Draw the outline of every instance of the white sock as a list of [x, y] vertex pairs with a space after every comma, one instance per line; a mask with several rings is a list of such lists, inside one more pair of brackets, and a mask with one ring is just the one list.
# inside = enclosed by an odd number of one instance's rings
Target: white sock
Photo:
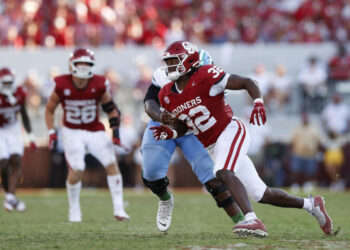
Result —
[[304, 198], [303, 210], [304, 209], [310, 212], [311, 212], [312, 208], [312, 203], [310, 199], [308, 198]]
[[107, 181], [109, 189], [111, 194], [113, 205], [114, 211], [119, 211], [124, 210], [123, 201], [123, 186], [122, 177], [119, 173], [118, 175], [108, 175], [107, 177]]
[[5, 199], [8, 201], [15, 200], [16, 198], [14, 194], [10, 193], [5, 193]]
[[255, 213], [254, 212], [250, 212], [244, 215], [245, 216], [245, 220], [257, 219], [257, 217]]
[[67, 192], [68, 196], [69, 208], [73, 210], [79, 210], [80, 212], [80, 203], [79, 201], [81, 188], [82, 186], [82, 182], [80, 181], [75, 184], [69, 184], [67, 180], [66, 183]]

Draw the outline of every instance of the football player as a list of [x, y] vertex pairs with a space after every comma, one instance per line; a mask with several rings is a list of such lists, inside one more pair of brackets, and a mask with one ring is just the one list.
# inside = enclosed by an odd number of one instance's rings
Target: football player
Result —
[[21, 87], [15, 87], [14, 82], [15, 78], [13, 73], [7, 68], [1, 68], [0, 71], [0, 165], [2, 185], [5, 191], [5, 200], [3, 206], [8, 211], [12, 211], [16, 210], [21, 212], [26, 210], [26, 206], [24, 202], [17, 199], [15, 195], [16, 188], [21, 177], [21, 158], [23, 154], [24, 148], [20, 125], [17, 119], [17, 114], [21, 113], [23, 125], [28, 135], [30, 142], [30, 146], [33, 150], [36, 148], [30, 122], [26, 108], [25, 102], [26, 94], [25, 90]]
[[[98, 159], [105, 169], [107, 174], [107, 182], [111, 194], [114, 211], [113, 215], [118, 220], [125, 220], [129, 219], [129, 215], [125, 212], [123, 204], [123, 190], [122, 177], [116, 161], [113, 143], [122, 147], [119, 136], [120, 112], [108, 92], [108, 83], [104, 76], [97, 75], [92, 72], [95, 64], [95, 59], [92, 51], [84, 48], [78, 48], [71, 54], [69, 62], [69, 67], [71, 74], [62, 75], [54, 78], [56, 86], [47, 104], [45, 113], [46, 123], [49, 133], [49, 147], [52, 148], [57, 140], [57, 136], [54, 126], [54, 112], [60, 102], [64, 112], [62, 134], [65, 157], [69, 167], [66, 185], [69, 204], [69, 221], [74, 222], [81, 222], [81, 212], [79, 199], [82, 182], [82, 175], [85, 168], [84, 156], [88, 152]], [[110, 127], [113, 129], [113, 140], [109, 139], [106, 133], [103, 125], [99, 120], [99, 104], [102, 103], [102, 110], [108, 114]]]
[[[325, 209], [325, 203], [321, 196], [302, 198], [293, 196], [280, 189], [270, 188], [260, 179], [252, 162], [246, 153], [249, 147], [250, 138], [243, 122], [225, 108], [224, 95], [225, 89], [236, 90], [246, 90], [254, 101], [254, 106], [249, 123], [260, 125], [266, 124], [266, 117], [264, 103], [257, 83], [251, 79], [232, 74], [227, 74], [221, 69], [214, 65], [199, 66], [199, 54], [194, 45], [185, 41], [179, 41], [172, 44], [165, 50], [162, 59], [166, 64], [168, 77], [172, 82], [166, 85], [159, 93], [159, 100], [162, 106], [174, 116], [186, 123], [188, 129], [192, 131], [207, 149], [215, 164], [214, 173], [229, 189], [242, 210], [241, 199], [246, 200], [245, 193], [235, 192], [235, 181], [232, 177], [237, 176], [243, 183], [249, 195], [257, 202], [283, 207], [303, 208], [314, 216], [325, 234], [332, 234], [332, 221]], [[186, 130], [162, 125], [154, 128], [154, 135], [156, 139], [171, 139], [176, 138], [184, 134]], [[245, 216], [246, 220], [238, 223], [233, 230], [238, 233], [243, 233], [247, 230], [243, 228], [239, 224], [253, 224], [257, 218]]]
[[[169, 181], [166, 175], [168, 170], [170, 159], [176, 147], [180, 148], [200, 181], [213, 196], [219, 207], [223, 207], [226, 212], [236, 224], [245, 219], [237, 205], [234, 205], [233, 199], [226, 187], [216, 179], [213, 173], [214, 164], [204, 147], [192, 133], [188, 133], [180, 138], [170, 140], [156, 141], [153, 136], [150, 128], [161, 124], [168, 124], [168, 120], [172, 118], [171, 113], [161, 110], [158, 97], [159, 92], [163, 86], [170, 82], [163, 67], [160, 67], [154, 72], [151, 84], [146, 94], [144, 101], [146, 113], [152, 118], [147, 127], [144, 133], [141, 150], [142, 154], [143, 183], [154, 193], [159, 197], [159, 204], [156, 221], [158, 229], [164, 232], [170, 228], [173, 205], [173, 198], [171, 193], [167, 189]], [[199, 50], [200, 64], [211, 64], [212, 60], [209, 54], [203, 50]]]

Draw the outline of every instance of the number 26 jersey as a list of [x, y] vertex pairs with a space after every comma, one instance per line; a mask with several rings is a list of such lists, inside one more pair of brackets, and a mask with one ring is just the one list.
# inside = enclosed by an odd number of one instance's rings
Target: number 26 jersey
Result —
[[53, 78], [56, 84], [55, 90], [54, 90], [59, 97], [61, 103], [64, 111], [63, 121], [63, 125], [69, 128], [86, 130], [91, 131], [97, 131], [104, 130], [104, 125], [99, 120], [99, 110], [98, 106], [102, 95], [106, 92], [108, 83], [104, 76], [96, 75], [89, 79], [87, 86], [83, 89], [79, 89], [74, 86], [71, 73]]
[[162, 88], [158, 96], [161, 106], [181, 120], [185, 122], [187, 126], [202, 143], [206, 147], [214, 144], [221, 133], [231, 121], [233, 114], [232, 109], [225, 103], [224, 96], [224, 91], [227, 80], [229, 76], [221, 69], [214, 65], [206, 65], [200, 67], [194, 72], [183, 90], [179, 93], [174, 82], [169, 83]]

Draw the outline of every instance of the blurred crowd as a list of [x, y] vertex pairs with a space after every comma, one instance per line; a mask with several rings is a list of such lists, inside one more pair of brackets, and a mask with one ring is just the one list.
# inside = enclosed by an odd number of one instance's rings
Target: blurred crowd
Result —
[[251, 43], [262, 42], [266, 43], [275, 42], [310, 42], [317, 43], [327, 41], [345, 42], [349, 39], [350, 25], [350, 0], [253, 0], [249, 1], [229, 0], [75, 0], [2, 0], [0, 4], [0, 46], [28, 47], [43, 46], [47, 47], [84, 45], [95, 46], [121, 46], [125, 44], [133, 44], [162, 46], [176, 40], [190, 40], [195, 43], [209, 43], [216, 44], [226, 42], [236, 42]]
[[[296, 190], [303, 188], [307, 190], [317, 185], [329, 186], [334, 190], [340, 190], [350, 186], [350, 145], [349, 141], [350, 107], [346, 99], [350, 94], [350, 56], [345, 45], [349, 39], [350, 25], [350, 0], [253, 0], [249, 1], [229, 0], [46, 0], [2, 0], [0, 4], [0, 47], [33, 48], [38, 46], [48, 48], [82, 46], [109, 46], [118, 47], [130, 44], [149, 45], [159, 48], [176, 40], [189, 40], [197, 44], [206, 43], [214, 44], [227, 43], [271, 43], [275, 42], [302, 43], [332, 41], [338, 44], [337, 53], [328, 61], [323, 61], [313, 55], [300, 67], [299, 72], [290, 73], [285, 63], [278, 63], [272, 68], [267, 68], [263, 61], [252, 66], [250, 77], [257, 80], [264, 96], [264, 100], [270, 117], [288, 113], [301, 118], [299, 127], [295, 128], [288, 140], [272, 140], [272, 127], [249, 127], [252, 139], [250, 154], [262, 178], [271, 186], [290, 186]], [[139, 59], [133, 74], [120, 74], [116, 68], [108, 68], [103, 72], [97, 72], [106, 76], [110, 83], [110, 91], [124, 112], [121, 133], [122, 139], [131, 151], [118, 151], [120, 166], [126, 186], [141, 186], [140, 173], [140, 144], [144, 127], [147, 117], [143, 111], [143, 98], [152, 78], [153, 68], [145, 61]], [[27, 103], [33, 116], [41, 117], [44, 106], [54, 87], [53, 77], [65, 72], [53, 66], [44, 78], [36, 69], [31, 69], [21, 83], [26, 87], [28, 94]], [[52, 187], [64, 185], [66, 168], [62, 149], [59, 145], [52, 156], [52, 171], [50, 183]], [[85, 183], [95, 185], [98, 180], [103, 180], [96, 173], [99, 163], [87, 156], [88, 166], [93, 174], [87, 174]], [[319, 114], [322, 126], [317, 128], [310, 117]], [[184, 165], [184, 159], [178, 155], [174, 161], [179, 165]]]

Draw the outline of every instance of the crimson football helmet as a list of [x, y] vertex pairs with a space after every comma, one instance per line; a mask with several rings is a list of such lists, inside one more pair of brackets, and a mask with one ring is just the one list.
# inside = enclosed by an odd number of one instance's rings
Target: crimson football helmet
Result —
[[[71, 73], [75, 76], [79, 78], [88, 79], [92, 77], [93, 75], [93, 70], [95, 63], [94, 53], [91, 50], [83, 48], [79, 48], [74, 50], [75, 51], [71, 53], [70, 58], [69, 60]], [[87, 65], [80, 65], [77, 63], [84, 63]]]
[[0, 92], [4, 94], [13, 93], [15, 89], [14, 82], [14, 75], [10, 69], [5, 67], [0, 69]]
[[[199, 53], [195, 45], [187, 41], [178, 41], [171, 44], [165, 51], [162, 58], [166, 65], [166, 71], [167, 75], [170, 80], [175, 81], [181, 76], [189, 72], [193, 69], [200, 66]], [[166, 60], [176, 58], [178, 59], [178, 63], [168, 65]], [[169, 70], [174, 68], [175, 66], [175, 70]]]

